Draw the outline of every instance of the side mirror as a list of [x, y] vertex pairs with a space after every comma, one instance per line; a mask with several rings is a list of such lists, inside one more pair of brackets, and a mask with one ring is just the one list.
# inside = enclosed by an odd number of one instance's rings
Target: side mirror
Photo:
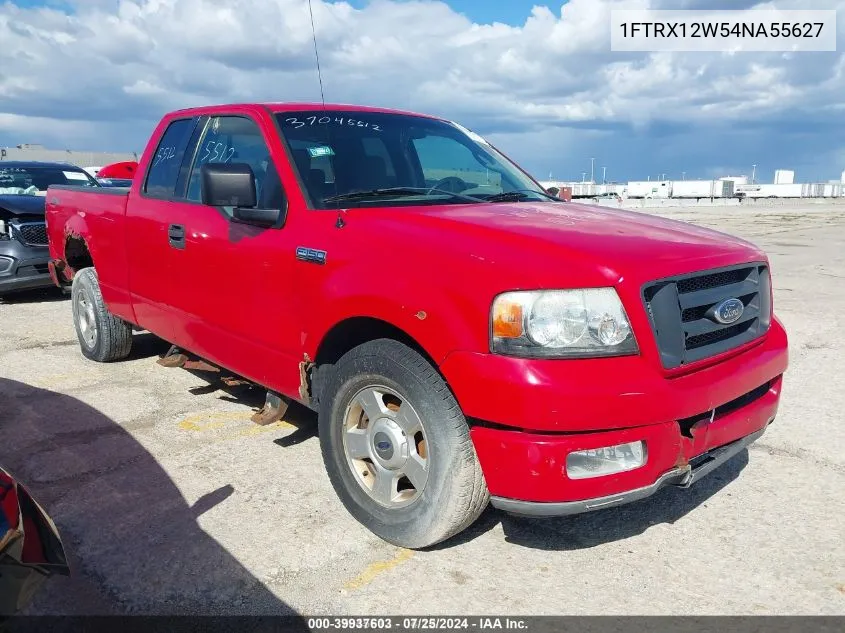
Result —
[[211, 206], [226, 206], [246, 208], [254, 208], [257, 202], [255, 176], [250, 166], [244, 163], [208, 163], [203, 165], [200, 170], [201, 182], [201, 198], [203, 204]]
[[559, 196], [560, 190], [558, 187], [550, 187], [545, 191], [549, 194], [556, 197]]

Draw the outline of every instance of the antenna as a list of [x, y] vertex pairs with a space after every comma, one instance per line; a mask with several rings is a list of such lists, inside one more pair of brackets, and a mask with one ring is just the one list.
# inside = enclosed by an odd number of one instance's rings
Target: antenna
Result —
[[325, 108], [325, 101], [321, 71], [318, 49], [315, 30], [312, 6], [312, 1], [308, 0], [308, 4], [311, 24], [317, 69], [322, 103], [324, 110]]

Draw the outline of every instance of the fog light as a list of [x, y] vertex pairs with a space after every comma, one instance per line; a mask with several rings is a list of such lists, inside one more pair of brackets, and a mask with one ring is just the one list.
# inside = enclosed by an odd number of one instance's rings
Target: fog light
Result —
[[566, 465], [567, 476], [571, 479], [582, 479], [607, 475], [633, 470], [644, 465], [647, 459], [646, 447], [644, 441], [637, 441], [614, 446], [573, 452], [567, 456]]
[[14, 263], [14, 259], [2, 256], [0, 256], [0, 273], [4, 273], [9, 271], [12, 267]]

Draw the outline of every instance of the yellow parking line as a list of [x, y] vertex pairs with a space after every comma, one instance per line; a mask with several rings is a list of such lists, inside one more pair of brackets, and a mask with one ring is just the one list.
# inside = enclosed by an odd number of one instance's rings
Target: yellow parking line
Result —
[[235, 422], [243, 420], [247, 420], [251, 417], [252, 413], [247, 411], [240, 411], [238, 412], [224, 412], [208, 413], [190, 416], [184, 419], [179, 423], [179, 427], [183, 430], [199, 432], [203, 432], [210, 431], [222, 428], [229, 422]]
[[258, 435], [275, 430], [282, 429], [293, 429], [298, 428], [293, 425], [282, 420], [263, 426], [254, 424], [251, 426], [241, 429], [236, 433], [228, 437], [246, 437]]
[[376, 577], [385, 572], [390, 570], [413, 557], [415, 551], [407, 549], [400, 549], [392, 559], [385, 561], [379, 561], [371, 564], [358, 576], [344, 585], [344, 589], [351, 590], [355, 590], [367, 585], [373, 581]]
[[35, 386], [44, 389], [49, 389], [57, 387], [70, 379], [74, 378], [77, 374], [68, 373], [63, 374], [57, 374], [45, 376], [35, 383]]
[[178, 425], [181, 430], [202, 433], [219, 430], [230, 426], [234, 431], [214, 439], [215, 443], [245, 437], [250, 437], [284, 429], [296, 429], [297, 427], [283, 420], [263, 426], [250, 423], [244, 427], [241, 423], [249, 420], [253, 414], [251, 411], [241, 411], [233, 412], [217, 412], [194, 415], [183, 419]]

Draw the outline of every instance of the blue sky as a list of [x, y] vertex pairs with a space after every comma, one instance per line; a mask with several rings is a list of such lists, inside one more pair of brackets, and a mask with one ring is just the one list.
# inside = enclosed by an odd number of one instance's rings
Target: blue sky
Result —
[[[483, 23], [497, 21], [514, 25], [523, 23], [533, 7], [539, 5], [560, 7], [561, 3], [525, 0], [448, 0], [447, 4], [456, 11], [465, 15], [472, 20]], [[14, 3], [22, 7], [34, 7], [45, 6], [72, 10], [74, 4], [73, 0], [18, 0]], [[345, 0], [354, 7], [363, 8], [374, 0]]]
[[[481, 23], [500, 22], [513, 25], [523, 24], [534, 5], [555, 6], [558, 10], [561, 3], [550, 3], [541, 1], [519, 0], [450, 0], [446, 3], [454, 10], [465, 15], [472, 20]], [[346, 0], [355, 7], [364, 7], [373, 0]]]
[[[334, 101], [410, 109], [448, 117], [478, 131], [540, 178], [580, 179], [594, 156], [597, 177], [605, 165], [609, 179], [644, 179], [662, 174], [688, 178], [750, 173], [755, 163], [759, 180], [771, 180], [775, 168], [794, 169], [800, 181], [838, 179], [845, 168], [845, 0], [773, 0], [786, 8], [838, 8], [838, 52], [782, 54], [613, 53], [609, 45], [609, 9], [635, 5], [658, 8], [745, 7], [756, 4], [748, 0], [579, 0], [542, 2], [478, 0], [349, 0], [348, 4], [313, 0], [327, 98]], [[98, 0], [7, 0], [0, 8], [0, 146], [29, 142], [76, 149], [140, 151], [160, 115], [171, 109], [209, 103], [319, 99], [306, 0]], [[33, 7], [46, 5], [58, 10], [46, 13]]]

